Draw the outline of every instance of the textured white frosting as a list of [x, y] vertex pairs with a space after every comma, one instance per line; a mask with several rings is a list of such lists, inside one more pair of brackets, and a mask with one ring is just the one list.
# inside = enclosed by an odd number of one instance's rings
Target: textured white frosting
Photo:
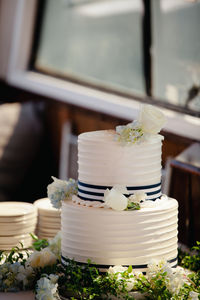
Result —
[[156, 135], [141, 143], [125, 146], [115, 140], [115, 135], [114, 131], [103, 130], [101, 131], [94, 131], [81, 134], [78, 138], [78, 177], [80, 181], [91, 184], [111, 186], [117, 184], [129, 186], [148, 185], [159, 183], [161, 179], [161, 149], [163, 136], [159, 135]]
[[61, 263], [65, 264], [64, 258], [69, 258], [82, 263], [87, 263], [88, 259], [104, 268], [111, 265], [128, 265], [139, 266], [139, 271], [145, 271], [148, 263], [153, 259], [159, 260], [164, 259], [170, 261], [172, 266], [176, 265], [177, 249], [177, 223], [178, 205], [176, 200], [167, 197], [163, 197], [155, 201], [145, 201], [141, 206], [141, 210], [129, 211], [117, 211], [104, 207], [104, 203], [100, 202], [105, 188], [109, 186], [122, 185], [129, 187], [129, 194], [138, 190], [148, 193], [148, 199], [154, 199], [161, 196], [160, 188], [161, 174], [161, 149], [163, 136], [158, 135], [154, 135], [140, 143], [129, 145], [123, 145], [115, 140], [115, 135], [114, 131], [95, 131], [81, 134], [78, 139], [78, 170], [79, 176], [78, 197], [73, 195], [73, 202], [63, 202], [61, 217], [62, 239], [61, 250], [63, 258]]
[[[142, 207], [141, 210], [129, 211], [124, 211], [118, 212], [111, 209], [81, 206], [71, 202], [64, 202], [62, 207], [61, 220], [62, 243], [61, 248], [62, 255], [79, 262], [85, 262], [89, 259], [97, 264], [108, 265], [141, 265], [148, 264], [153, 259], [163, 259], [170, 260], [176, 258], [177, 254], [177, 209], [178, 205], [176, 199], [164, 198], [166, 199], [153, 202], [151, 207]], [[143, 267], [140, 271], [146, 271]]]

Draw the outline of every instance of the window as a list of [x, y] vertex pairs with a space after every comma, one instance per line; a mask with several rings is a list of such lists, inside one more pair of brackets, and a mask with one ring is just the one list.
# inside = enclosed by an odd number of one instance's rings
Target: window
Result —
[[[190, 0], [122, 0], [92, 0], [59, 0], [55, 1], [19, 0], [13, 1], [1, 0], [0, 16], [3, 21], [0, 34], [0, 48], [1, 52], [0, 61], [0, 76], [11, 85], [61, 101], [129, 120], [132, 120], [137, 117], [139, 107], [141, 102], [156, 103], [169, 119], [164, 130], [180, 135], [200, 140], [199, 95], [199, 83], [198, 79], [199, 61], [199, 39], [197, 39], [199, 25], [199, 2]], [[188, 40], [183, 39], [178, 50], [183, 48], [190, 50], [187, 54], [176, 50], [174, 44], [172, 28], [169, 32], [168, 25], [164, 20], [180, 10], [181, 20], [177, 27], [181, 29], [183, 5], [177, 5], [184, 2], [184, 11], [185, 21], [189, 20], [183, 32], [184, 34], [187, 28], [193, 28], [186, 37], [190, 36], [189, 45], [192, 41], [191, 47], [186, 47]], [[83, 39], [84, 50], [88, 63], [77, 63], [73, 57], [73, 51], [68, 51], [71, 58], [69, 62], [66, 50], [74, 47], [74, 43], [80, 42], [80, 36], [76, 41], [76, 35], [81, 30], [85, 35], [87, 27], [91, 34], [99, 37], [93, 45], [94, 39], [89, 40], [89, 46]], [[94, 60], [94, 53], [98, 48], [104, 25], [100, 24], [101, 19], [109, 24], [109, 31], [104, 34], [108, 37], [111, 33], [112, 43], [107, 39], [104, 51], [96, 54], [102, 55], [100, 65], [98, 60]], [[58, 14], [54, 29], [50, 21], [54, 18], [50, 6], [56, 2], [56, 6], [62, 5], [63, 11], [61, 15], [68, 14], [68, 21], [67, 35]], [[191, 80], [191, 74], [187, 70], [186, 78], [182, 73], [181, 62], [175, 66], [174, 61], [178, 55], [188, 67], [195, 66], [195, 80]], [[119, 39], [132, 47], [120, 44], [121, 50], [111, 51], [112, 45], [119, 45]], [[190, 96], [185, 107], [184, 101], [179, 103], [181, 93]], [[54, 42], [60, 38], [55, 35], [55, 27], [58, 33], [62, 33], [60, 41], [61, 45]], [[114, 33], [114, 27], [122, 28], [122, 32]], [[47, 40], [51, 37], [55, 38], [53, 45]], [[74, 29], [73, 35], [70, 31], [70, 23]], [[64, 43], [67, 49], [59, 55], [63, 48]], [[195, 30], [194, 39], [189, 35]], [[194, 11], [191, 16], [189, 7]], [[110, 3], [117, 4], [109, 8]], [[180, 35], [175, 41], [181, 41]], [[59, 11], [60, 7], [56, 7], [55, 11]], [[186, 91], [182, 93], [182, 85]], [[167, 39], [163, 36], [168, 32]], [[187, 77], [188, 85], [184, 84]], [[135, 16], [134, 22], [130, 16]], [[81, 60], [81, 53], [77, 59]], [[42, 10], [41, 5], [46, 3]], [[52, 26], [50, 31], [47, 25]], [[64, 57], [64, 62], [59, 60]], [[60, 25], [60, 31], [56, 28]], [[52, 52], [55, 60], [52, 60]], [[71, 44], [65, 42], [70, 40]], [[177, 78], [180, 83], [178, 87]], [[98, 6], [98, 10], [93, 8]], [[102, 63], [105, 59], [106, 63]]]
[[200, 40], [199, 36], [200, 20], [200, 3], [183, 0], [154, 0], [150, 1], [134, 0], [57, 0], [46, 0], [39, 30], [38, 44], [32, 66], [35, 70], [50, 74], [109, 91], [119, 92], [125, 95], [143, 97], [151, 95], [153, 101], [167, 107], [192, 114], [200, 114]]
[[154, 89], [153, 94], [156, 98], [160, 98], [169, 103], [180, 107], [191, 113], [200, 112], [200, 30], [200, 1], [172, 0], [161, 0], [156, 2], [156, 0], [153, 3], [153, 59], [154, 63], [153, 68], [153, 75]]
[[130, 91], [143, 95], [145, 94], [145, 88], [143, 72], [142, 28], [142, 22], [143, 8], [141, 0], [120, 0], [86, 1], [48, 0], [45, 5], [39, 45], [34, 66], [36, 70], [47, 72], [65, 77], [72, 80], [78, 80], [83, 82], [119, 90]]

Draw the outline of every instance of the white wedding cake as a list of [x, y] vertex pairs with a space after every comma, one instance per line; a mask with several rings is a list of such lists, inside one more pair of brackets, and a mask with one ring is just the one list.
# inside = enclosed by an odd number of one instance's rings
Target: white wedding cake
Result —
[[83, 133], [78, 138], [78, 194], [73, 196], [71, 201], [63, 201], [62, 206], [61, 221], [62, 243], [61, 248], [63, 265], [67, 265], [67, 259], [73, 259], [80, 263], [87, 263], [90, 259], [102, 272], [112, 265], [132, 265], [135, 269], [145, 272], [148, 264], [152, 259], [160, 260], [165, 259], [173, 266], [177, 266], [177, 222], [178, 206], [177, 201], [161, 194], [161, 150], [163, 137], [158, 134], [164, 123], [164, 117], [157, 109], [148, 105], [143, 107], [138, 122], [134, 122], [127, 125], [117, 127], [116, 131], [98, 131]]

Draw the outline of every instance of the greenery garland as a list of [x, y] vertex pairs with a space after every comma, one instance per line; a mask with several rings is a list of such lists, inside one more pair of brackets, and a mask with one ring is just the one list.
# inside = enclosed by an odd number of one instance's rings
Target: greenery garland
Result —
[[[144, 299], [172, 300], [185, 299], [200, 299], [200, 241], [191, 249], [196, 252], [192, 255], [179, 250], [179, 265], [191, 271], [187, 276], [187, 280], [181, 286], [177, 293], [173, 292], [169, 287], [169, 272], [162, 268], [162, 264], [149, 277], [142, 274], [134, 274], [131, 266], [118, 272], [108, 272], [104, 274], [100, 274], [98, 269], [93, 266], [89, 260], [87, 265], [78, 265], [75, 261], [68, 259], [66, 269], [60, 263], [60, 257], [53, 254], [56, 259], [53, 263], [48, 263], [44, 266], [35, 266], [31, 267], [31, 262], [30, 257], [33, 255], [28, 252], [23, 252], [18, 248], [14, 248], [8, 255], [0, 251], [0, 261], [5, 260], [0, 266], [0, 291], [14, 291], [35, 289], [36, 295], [36, 299], [40, 300], [55, 299], [60, 299], [59, 294], [67, 297], [72, 300], [79, 299], [110, 299], [114, 296], [118, 299], [132, 300], [135, 299], [134, 292], [138, 292], [143, 295]], [[50, 249], [57, 253], [55, 245], [45, 240], [40, 240], [33, 236], [35, 240], [33, 247], [37, 255]], [[178, 280], [175, 276], [173, 280]]]

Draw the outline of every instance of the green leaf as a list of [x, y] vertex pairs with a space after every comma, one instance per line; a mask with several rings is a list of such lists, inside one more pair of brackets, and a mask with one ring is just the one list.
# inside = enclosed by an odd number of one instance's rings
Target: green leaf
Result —
[[140, 204], [139, 203], [129, 202], [126, 210], [140, 210]]
[[128, 268], [128, 273], [131, 273], [132, 271], [132, 266], [131, 264]]
[[37, 241], [38, 239], [38, 238], [34, 233], [30, 233], [30, 237], [31, 236], [33, 240]]

